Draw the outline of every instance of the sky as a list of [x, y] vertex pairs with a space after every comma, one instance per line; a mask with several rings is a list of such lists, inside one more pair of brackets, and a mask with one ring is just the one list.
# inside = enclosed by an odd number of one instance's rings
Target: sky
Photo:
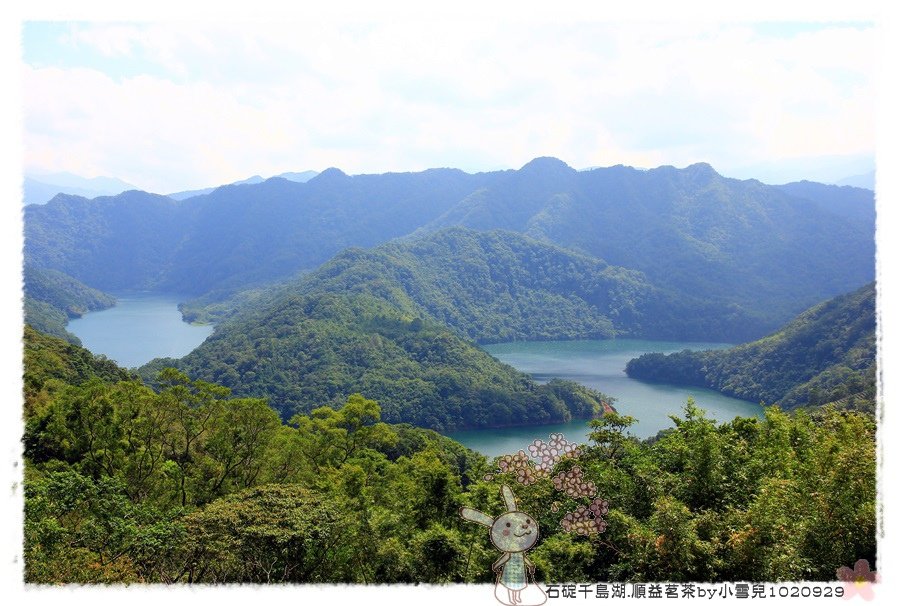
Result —
[[21, 30], [25, 174], [68, 172], [86, 177], [113, 176], [146, 190], [165, 193], [226, 183], [252, 176], [338, 167], [350, 174], [456, 167], [471, 172], [519, 167], [537, 156], [556, 156], [576, 168], [622, 164], [643, 167], [708, 162], [724, 175], [775, 183], [806, 178], [830, 182], [873, 169], [875, 156], [876, 28], [866, 21], [622, 22], [567, 18], [498, 20], [463, 18], [385, 19], [305, 16], [291, 20], [239, 22], [24, 21]]

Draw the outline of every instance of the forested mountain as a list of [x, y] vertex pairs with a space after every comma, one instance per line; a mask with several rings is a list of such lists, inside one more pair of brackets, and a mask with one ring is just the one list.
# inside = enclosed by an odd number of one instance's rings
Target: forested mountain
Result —
[[94, 288], [109, 291], [153, 288], [174, 262], [174, 253], [184, 238], [184, 231], [195, 209], [182, 207], [179, 203], [166, 197], [137, 191], [128, 191], [117, 196], [89, 199], [61, 194], [46, 204], [28, 206], [25, 210], [25, 263], [37, 267], [59, 270]]
[[53, 174], [26, 175], [23, 184], [23, 204], [44, 204], [61, 193], [91, 198], [101, 196], [117, 195], [122, 192], [135, 189], [133, 185], [114, 178], [104, 177], [86, 178], [67, 173], [57, 173]]
[[347, 246], [371, 246], [408, 233], [437, 216], [467, 192], [474, 177], [457, 170], [439, 169], [420, 173], [348, 176], [336, 169], [328, 169], [305, 184], [274, 177], [260, 184], [222, 186], [210, 194], [178, 202], [165, 197], [135, 192], [90, 201], [61, 195], [46, 205], [26, 208], [26, 259], [39, 266], [60, 269], [95, 287], [108, 290], [153, 289], [199, 295], [215, 288], [238, 287], [287, 276], [302, 268], [314, 268]]
[[786, 409], [835, 403], [840, 406], [874, 411], [876, 383], [876, 296], [874, 282], [850, 294], [839, 296], [809, 309], [779, 331], [760, 340], [726, 350], [693, 352], [687, 351], [671, 354], [646, 354], [629, 362], [626, 369], [629, 376], [641, 379], [708, 387], [739, 398], [779, 405]]
[[80, 385], [92, 379], [99, 379], [106, 382], [126, 381], [132, 378], [127, 371], [119, 367], [115, 363], [100, 356], [95, 356], [85, 349], [79, 346], [40, 332], [27, 325], [24, 328], [24, 388], [25, 416], [29, 417], [35, 411], [44, 407], [52, 392], [62, 385]]
[[784, 190], [757, 182], [722, 178], [706, 164], [680, 170], [670, 167], [641, 171], [621, 166], [578, 172], [556, 159], [541, 158], [516, 171], [469, 174], [448, 168], [421, 172], [350, 176], [331, 168], [303, 184], [275, 178], [253, 185], [230, 185], [180, 202], [135, 191], [92, 201], [61, 195], [47, 205], [26, 208], [26, 259], [37, 266], [58, 269], [93, 287], [104, 289], [152, 289], [198, 295], [212, 291], [233, 292], [312, 269], [347, 247], [370, 247], [419, 230], [432, 231], [457, 224], [480, 230], [503, 229], [517, 231], [603, 260], [609, 264], [642, 272], [650, 283], [685, 298], [697, 297], [739, 316], [756, 319], [752, 337], [763, 335], [816, 301], [856, 287], [874, 278], [873, 197], [853, 188], [834, 188], [790, 195]]
[[610, 265], [604, 261], [512, 232], [479, 232], [460, 227], [388, 243], [370, 250], [347, 249], [312, 274], [280, 288], [302, 293], [373, 293], [404, 308], [457, 330], [462, 335], [481, 343], [526, 340], [609, 338], [617, 336], [683, 340], [721, 340], [749, 335], [755, 323], [738, 309], [724, 309], [698, 298], [674, 294], [652, 286], [641, 272]]
[[[814, 302], [854, 288], [874, 278], [874, 224], [867, 216], [875, 214], [873, 193], [855, 189], [829, 188], [828, 196], [847, 195], [852, 199], [840, 204], [828, 200], [819, 206], [754, 180], [742, 181], [721, 177], [708, 164], [696, 164], [681, 170], [668, 166], [644, 171], [622, 166], [578, 172], [555, 158], [538, 158], [517, 171], [491, 174], [487, 183], [427, 227], [461, 225], [483, 230], [499, 228], [515, 230], [602, 258], [609, 263], [642, 271], [653, 284], [725, 304], [734, 304], [763, 318], [771, 329]], [[851, 218], [844, 210], [857, 204], [866, 207]]]
[[[385, 418], [440, 429], [547, 422], [571, 416], [590, 416], [597, 403], [547, 392], [473, 346], [468, 339], [483, 342], [542, 339], [631, 337], [710, 340], [729, 334], [748, 320], [697, 300], [679, 299], [650, 285], [639, 272], [624, 269], [511, 232], [480, 232], [456, 228], [388, 244], [370, 250], [352, 249], [343, 252], [314, 272], [262, 295], [217, 327], [212, 337], [176, 364], [189, 375], [226, 385], [239, 395], [267, 396], [285, 417], [321, 403], [339, 404], [349, 393], [360, 392], [381, 402]], [[148, 379], [163, 364], [175, 364], [170, 360], [150, 364]]]
[[[26, 330], [26, 407], [24, 446], [24, 580], [28, 583], [57, 584], [96, 583], [494, 583], [491, 565], [498, 555], [485, 528], [463, 521], [458, 512], [463, 505], [492, 514], [502, 511], [501, 484], [513, 487], [519, 505], [540, 526], [540, 540], [530, 552], [539, 582], [685, 582], [834, 580], [835, 570], [863, 558], [876, 565], [876, 497], [875, 422], [870, 416], [852, 411], [789, 415], [771, 408], [764, 417], [717, 424], [689, 401], [671, 429], [652, 441], [639, 442], [625, 434], [632, 420], [612, 413], [592, 422], [591, 442], [580, 447], [577, 457], [555, 457], [550, 469], [538, 470], [533, 459], [518, 460], [504, 470], [449, 439], [424, 429], [383, 423], [380, 405], [359, 394], [350, 395], [339, 409], [318, 409], [283, 423], [262, 399], [231, 397], [227, 389], [168, 370], [159, 377], [157, 393], [86, 351]], [[604, 500], [603, 533], [586, 536], [563, 524], [567, 515], [586, 510], [594, 495], [558, 490], [553, 478], [577, 473]]]
[[79, 317], [85, 313], [108, 308], [115, 304], [115, 298], [81, 283], [70, 276], [56, 270], [42, 269], [26, 265], [24, 269], [24, 285], [25, 299], [24, 303], [25, 321], [40, 331], [57, 336], [78, 344], [79, 339], [65, 330], [65, 326], [70, 318]]
[[79, 317], [85, 313], [108, 308], [115, 304], [115, 298], [110, 295], [89, 287], [69, 276], [56, 270], [42, 269], [26, 265], [24, 269], [24, 288], [26, 296], [39, 301], [44, 302], [65, 313], [68, 317], [73, 318]]
[[359, 392], [380, 402], [385, 420], [444, 430], [475, 427], [539, 424], [591, 417], [602, 409], [602, 395], [563, 380], [540, 386], [527, 376], [498, 361], [450, 329], [418, 315], [410, 301], [399, 305], [376, 293], [333, 293], [321, 291], [308, 294], [290, 293], [243, 312], [223, 323], [202, 345], [181, 360], [155, 360], [142, 369], [142, 375], [151, 380], [161, 367], [174, 366], [195, 377], [225, 385], [241, 396], [266, 397], [283, 418], [324, 405], [338, 406], [352, 393]]
[[869, 189], [847, 186], [828, 185], [809, 181], [802, 181], [775, 186], [776, 188], [794, 197], [807, 200], [825, 210], [846, 218], [863, 227], [868, 231], [874, 233], [876, 216], [873, 201], [873, 192]]
[[[192, 197], [209, 194], [219, 188], [217, 187], [210, 187], [194, 190], [188, 190], [166, 194], [167, 196], [175, 200], [183, 200]], [[276, 176], [290, 181], [301, 182], [305, 182], [316, 176], [318, 172], [307, 170], [309, 171], [291, 172], [282, 173]], [[232, 183], [229, 185], [256, 184], [261, 183], [266, 180], [257, 174], [249, 178]]]

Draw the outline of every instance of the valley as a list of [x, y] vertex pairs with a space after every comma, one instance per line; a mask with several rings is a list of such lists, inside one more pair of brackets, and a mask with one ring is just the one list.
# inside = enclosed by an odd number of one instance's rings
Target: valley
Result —
[[[547, 477], [516, 489], [530, 507], [539, 505], [546, 534], [534, 555], [543, 578], [573, 578], [828, 579], [836, 566], [855, 557], [875, 558], [873, 198], [864, 190], [805, 183], [782, 187], [724, 178], [707, 165], [637, 171], [623, 166], [578, 172], [556, 159], [538, 158], [516, 171], [469, 174], [454, 169], [354, 177], [330, 168], [302, 183], [279, 178], [222, 187], [177, 199], [136, 191], [91, 200], [65, 195], [26, 209], [25, 456], [31, 477], [26, 484], [26, 578], [36, 582], [262, 582], [255, 556], [281, 563], [281, 552], [259, 542], [259, 530], [296, 550], [279, 582], [485, 582], [489, 552], [455, 514], [461, 504], [486, 507], [500, 483], [523, 481], [497, 467], [498, 458], [557, 432], [581, 444], [581, 467], [611, 504], [607, 551], [568, 531], [547, 501]], [[787, 520], [794, 526], [771, 540], [739, 539]], [[690, 557], [672, 559], [654, 547], [669, 541], [684, 545]], [[337, 543], [308, 542], [338, 525], [351, 530]], [[856, 485], [846, 488], [844, 461], [852, 463]], [[308, 547], [330, 560], [326, 569], [304, 551]], [[791, 563], [777, 558], [786, 549], [798, 555]], [[563, 508], [578, 508], [579, 499], [564, 497]], [[296, 522], [287, 531], [269, 516]], [[254, 520], [250, 535], [235, 520]], [[674, 516], [685, 523], [674, 530], [665, 522]], [[90, 528], [110, 528], [99, 542]], [[841, 539], [820, 543], [821, 530]], [[372, 546], [373, 531], [388, 539]]]

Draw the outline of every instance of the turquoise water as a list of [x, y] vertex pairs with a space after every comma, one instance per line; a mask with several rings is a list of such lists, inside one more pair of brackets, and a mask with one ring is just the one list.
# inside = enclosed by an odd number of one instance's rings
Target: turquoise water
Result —
[[182, 357], [202, 343], [212, 332], [212, 325], [193, 325], [183, 322], [176, 304], [188, 298], [173, 294], [139, 293], [116, 294], [117, 306], [104, 310], [90, 313], [69, 322], [67, 329], [81, 339], [83, 346], [95, 354], [103, 354], [124, 367], [138, 367], [157, 357]]
[[[635, 417], [639, 421], [630, 428], [632, 434], [642, 438], [653, 436], [661, 430], [674, 425], [668, 415], [680, 415], [687, 398], [692, 395], [700, 407], [717, 420], [730, 420], [738, 416], [762, 416], [762, 409], [759, 404], [729, 397], [708, 389], [642, 382], [628, 378], [624, 371], [627, 361], [644, 353], [653, 352], [669, 353], [686, 349], [723, 349], [731, 345], [720, 343], [695, 343], [619, 339], [600, 341], [522, 342], [483, 346], [493, 356], [542, 382], [555, 378], [573, 380], [616, 398], [614, 405], [619, 413]], [[587, 441], [588, 428], [585, 420], [576, 420], [565, 424], [495, 429], [468, 430], [447, 434], [452, 438], [473, 449], [489, 456], [515, 452], [524, 448], [536, 438], [546, 439], [550, 433], [562, 433], [571, 441], [582, 443]]]

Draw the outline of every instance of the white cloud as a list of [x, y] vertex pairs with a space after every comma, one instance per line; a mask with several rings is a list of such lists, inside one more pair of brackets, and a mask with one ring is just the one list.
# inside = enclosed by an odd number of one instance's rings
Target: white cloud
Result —
[[159, 192], [223, 182], [253, 174], [338, 166], [350, 172], [416, 170], [442, 164], [470, 169], [520, 165], [537, 155], [556, 155], [575, 166], [627, 163], [644, 166], [709, 161], [722, 170], [768, 160], [823, 155], [873, 153], [875, 43], [873, 31], [838, 26], [787, 37], [766, 37], [743, 25], [550, 24], [449, 21], [338, 24], [311, 20], [301, 22], [235, 24], [203, 28], [193, 24], [74, 25], [64, 41], [118, 60], [117, 66], [152, 64], [162, 71], [153, 74], [101, 73], [111, 68], [100, 62], [79, 68], [25, 67], [26, 161], [29, 167], [115, 176]]

